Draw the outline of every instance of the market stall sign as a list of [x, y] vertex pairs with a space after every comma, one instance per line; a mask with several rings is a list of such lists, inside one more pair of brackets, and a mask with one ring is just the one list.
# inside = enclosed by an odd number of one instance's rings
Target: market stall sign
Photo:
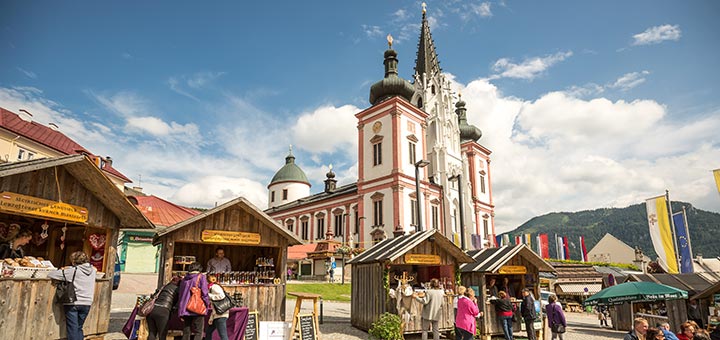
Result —
[[201, 237], [202, 242], [224, 243], [235, 244], [246, 244], [255, 245], [260, 244], [261, 240], [261, 236], [259, 233], [237, 232], [230, 231], [210, 230], [203, 230]]
[[149, 243], [153, 241], [153, 237], [151, 236], [146, 236], [148, 237], [142, 236], [130, 236], [129, 239], [129, 241], [134, 242], [140, 242]]
[[77, 223], [86, 223], [88, 219], [88, 209], [84, 207], [76, 206], [65, 203], [28, 196], [10, 192], [0, 192], [0, 211], [30, 216]]
[[517, 266], [505, 265], [507, 266], [502, 266], [499, 270], [500, 275], [501, 274], [526, 274], [528, 269], [524, 266]]
[[441, 260], [439, 255], [421, 254], [405, 254], [405, 264], [440, 264]]

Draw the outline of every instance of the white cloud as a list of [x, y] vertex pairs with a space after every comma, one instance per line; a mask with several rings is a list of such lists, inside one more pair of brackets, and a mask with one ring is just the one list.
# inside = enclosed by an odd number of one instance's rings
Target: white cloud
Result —
[[17, 67], [18, 72], [19, 71], [29, 78], [33, 79], [37, 79], [37, 74], [31, 71], [29, 71], [19, 67]]
[[609, 85], [610, 88], [616, 88], [621, 90], [626, 91], [635, 87], [646, 81], [645, 76], [651, 73], [648, 71], [642, 71], [640, 72], [633, 72], [625, 74], [617, 79], [614, 83]]
[[193, 135], [197, 136], [199, 133], [198, 126], [192, 123], [184, 124], [179, 124], [175, 122], [167, 123], [159, 118], [150, 116], [143, 117], [132, 117], [128, 118], [127, 123], [128, 128], [140, 130], [156, 136], [166, 136], [176, 134]]
[[681, 31], [678, 25], [671, 25], [668, 24], [664, 25], [651, 27], [644, 31], [644, 32], [633, 35], [634, 40], [633, 45], [644, 45], [657, 44], [667, 40], [675, 41], [679, 40], [681, 36]]
[[522, 62], [518, 64], [514, 63], [508, 58], [502, 58], [496, 61], [493, 66], [493, 70], [498, 73], [490, 77], [491, 79], [504, 78], [514, 78], [532, 80], [541, 74], [547, 69], [557, 63], [560, 62], [573, 55], [571, 51], [561, 52], [543, 57], [537, 57], [526, 59]]
[[380, 37], [384, 35], [383, 31], [380, 26], [368, 25], [363, 24], [361, 26], [364, 32], [369, 38], [373, 38]]
[[203, 87], [213, 81], [226, 74], [224, 72], [199, 72], [187, 77], [187, 85], [193, 89], [197, 89]]
[[483, 18], [492, 17], [491, 6], [492, 5], [488, 2], [484, 2], [480, 4], [472, 4], [471, 7], [473, 13]]
[[121, 57], [124, 59], [128, 60], [133, 59], [133, 57], [130, 53], [126, 52], [125, 52], [121, 54]]
[[357, 107], [350, 105], [345, 105], [340, 107], [328, 106], [324, 106], [317, 109], [312, 112], [307, 112], [300, 115], [292, 128], [293, 138], [299, 147], [314, 153], [331, 153], [336, 151], [352, 149], [357, 153], [357, 119], [353, 116], [360, 111]]
[[215, 204], [220, 205], [238, 197], [244, 197], [259, 208], [264, 210], [267, 206], [267, 190], [264, 184], [249, 179], [223, 176], [211, 175], [196, 179], [179, 187], [175, 193], [169, 198], [174, 202], [181, 205], [193, 207], [197, 207], [212, 208]]

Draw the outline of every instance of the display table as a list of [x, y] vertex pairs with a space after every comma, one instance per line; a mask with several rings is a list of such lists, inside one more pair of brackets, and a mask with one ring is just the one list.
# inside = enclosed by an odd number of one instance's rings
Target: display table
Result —
[[[236, 307], [231, 309], [227, 322], [228, 339], [233, 340], [243, 340], [245, 329], [247, 325], [249, 309], [246, 307]], [[177, 311], [174, 311], [168, 323], [168, 330], [183, 330], [184, 325], [178, 316]], [[213, 335], [213, 340], [218, 340], [220, 339], [216, 331]], [[208, 321], [210, 316], [206, 314], [205, 330], [208, 326]]]

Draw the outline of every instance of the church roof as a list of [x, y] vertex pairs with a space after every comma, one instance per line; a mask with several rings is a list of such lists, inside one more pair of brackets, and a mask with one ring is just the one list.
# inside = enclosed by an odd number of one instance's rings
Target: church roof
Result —
[[425, 8], [423, 8], [421, 30], [418, 45], [418, 49], [415, 70], [416, 74], [421, 75], [425, 74], [429, 77], [441, 72], [441, 70], [433, 39], [432, 38], [426, 14]]
[[357, 183], [353, 183], [338, 187], [334, 190], [330, 192], [324, 191], [316, 194], [301, 198], [291, 202], [264, 210], [268, 214], [290, 209], [311, 204], [325, 200], [334, 198], [348, 194], [353, 194], [357, 193]]
[[389, 48], [385, 51], [384, 56], [385, 74], [384, 78], [372, 85], [370, 91], [369, 100], [372, 105], [374, 105], [384, 100], [392, 97], [399, 96], [407, 100], [408, 102], [412, 100], [415, 90], [412, 84], [398, 75], [397, 64], [398, 66], [397, 52], [392, 49], [392, 37], [388, 34], [388, 40]]
[[306, 174], [304, 172], [300, 167], [295, 164], [295, 158], [290, 149], [288, 156], [286, 156], [286, 164], [278, 170], [272, 179], [268, 187], [276, 183], [285, 182], [298, 182], [307, 184], [309, 186], [311, 185], [307, 178]]

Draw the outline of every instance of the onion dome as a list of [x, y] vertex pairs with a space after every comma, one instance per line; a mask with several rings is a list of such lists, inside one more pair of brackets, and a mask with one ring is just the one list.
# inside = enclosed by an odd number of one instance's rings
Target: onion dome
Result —
[[463, 142], [471, 140], [476, 142], [481, 138], [482, 134], [481, 130], [474, 125], [468, 124], [466, 114], [467, 109], [465, 107], [466, 103], [462, 100], [461, 95], [459, 100], [456, 104], [456, 111], [455, 111], [458, 116], [460, 134], [461, 142]]
[[406, 80], [398, 76], [397, 64], [398, 66], [397, 52], [392, 49], [392, 37], [388, 34], [388, 42], [389, 48], [384, 53], [385, 77], [371, 86], [369, 100], [372, 105], [374, 105], [386, 99], [396, 96], [400, 96], [408, 101], [410, 101], [415, 91], [414, 87]]
[[328, 173], [326, 175], [326, 180], [324, 181], [325, 185], [325, 192], [331, 192], [335, 191], [337, 182], [337, 180], [335, 180], [335, 174], [332, 170], [332, 163], [329, 167], [330, 169]]
[[295, 164], [295, 158], [292, 152], [292, 148], [290, 148], [289, 153], [285, 159], [286, 163], [283, 167], [279, 169], [270, 182], [269, 186], [281, 182], [297, 182], [304, 183], [310, 186], [310, 182], [309, 182], [305, 173], [299, 166]]

